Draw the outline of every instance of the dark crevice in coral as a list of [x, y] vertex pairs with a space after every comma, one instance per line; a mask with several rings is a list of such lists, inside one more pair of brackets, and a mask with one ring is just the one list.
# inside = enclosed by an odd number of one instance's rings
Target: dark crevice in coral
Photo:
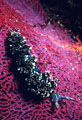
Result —
[[53, 22], [53, 20], [61, 26], [59, 27], [67, 28], [69, 33], [71, 33], [72, 37], [75, 41], [77, 41], [76, 38], [77, 35], [79, 35], [80, 40], [82, 43], [82, 12], [81, 14], [82, 8], [82, 1], [80, 0], [40, 0], [41, 4], [42, 2], [43, 7], [47, 13], [49, 18], [49, 20], [52, 24]]

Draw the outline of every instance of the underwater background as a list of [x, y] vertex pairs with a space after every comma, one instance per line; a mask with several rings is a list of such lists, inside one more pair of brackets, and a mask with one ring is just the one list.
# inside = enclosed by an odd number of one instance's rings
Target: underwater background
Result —
[[[58, 1], [54, 0], [55, 3], [56, 1], [55, 8], [52, 0], [50, 5], [50, 2], [45, 2], [48, 0], [44, 0], [44, 2], [41, 0], [0, 0], [0, 119], [3, 120], [82, 120], [82, 42], [82, 38], [81, 34], [82, 28], [81, 20], [82, 18], [80, 14], [79, 14], [81, 9], [82, 1], [79, 0], [79, 2], [72, 0], [73, 1], [68, 0], [69, 5], [68, 9], [62, 5], [63, 4], [67, 5], [68, 4], [64, 1], [64, 3], [56, 2]], [[53, 111], [52, 109], [52, 105], [49, 98], [40, 101], [38, 97], [32, 97], [26, 90], [22, 84], [20, 89], [18, 86], [17, 80], [13, 73], [14, 72], [11, 72], [9, 68], [10, 68], [11, 60], [7, 57], [5, 47], [5, 41], [8, 36], [8, 32], [12, 29], [19, 32], [20, 32], [21, 35], [25, 37], [26, 41], [26, 43], [30, 45], [32, 48], [32, 55], [36, 55], [37, 57], [37, 65], [39, 68], [41, 72], [50, 71], [50, 74], [58, 79], [57, 83], [58, 85], [56, 89], [58, 93], [58, 94], [63, 95], [74, 98], [75, 101], [64, 100], [59, 102], [59, 109], [58, 109], [54, 106]], [[78, 9], [79, 8], [80, 9], [77, 13], [77, 15], [73, 18], [74, 20], [72, 21], [72, 16], [70, 19], [70, 15], [71, 9], [72, 11], [75, 7], [74, 11]], [[68, 12], [69, 14], [69, 15], [65, 16]], [[71, 17], [72, 15], [73, 17], [73, 11], [72, 13]], [[77, 16], [79, 16], [78, 18], [77, 20]], [[69, 11], [70, 8], [70, 12]]]

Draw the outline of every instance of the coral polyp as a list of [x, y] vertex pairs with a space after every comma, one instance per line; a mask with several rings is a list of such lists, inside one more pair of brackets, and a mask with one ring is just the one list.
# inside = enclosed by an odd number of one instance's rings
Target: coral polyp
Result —
[[12, 30], [9, 33], [9, 35], [6, 41], [6, 43], [9, 53], [10, 59], [11, 57], [12, 62], [14, 62], [15, 69], [19, 75], [18, 74], [20, 81], [23, 75], [23, 80], [27, 87], [27, 89], [26, 90], [31, 92], [35, 94], [35, 95], [39, 95], [42, 98], [47, 98], [49, 97], [51, 101], [51, 102], [55, 104], [58, 109], [59, 107], [59, 103], [58, 105], [59, 100], [63, 99], [74, 100], [73, 98], [65, 96], [59, 95], [56, 90], [57, 84], [57, 79], [55, 77], [53, 78], [52, 79], [49, 71], [45, 71], [44, 73], [40, 71], [39, 67], [37, 66], [37, 62], [36, 55], [31, 55], [31, 51], [32, 47], [30, 45], [26, 44], [26, 42], [25, 37], [21, 36], [20, 33], [16, 32]]

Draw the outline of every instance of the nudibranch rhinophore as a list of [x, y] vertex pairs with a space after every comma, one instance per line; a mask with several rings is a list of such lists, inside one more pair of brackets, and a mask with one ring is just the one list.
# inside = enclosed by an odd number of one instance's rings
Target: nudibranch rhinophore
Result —
[[58, 109], [59, 107], [59, 103], [58, 105], [59, 100], [63, 99], [74, 100], [73, 98], [65, 96], [60, 95], [56, 92], [57, 82], [56, 84], [57, 80], [55, 77], [51, 79], [49, 71], [45, 71], [45, 73], [42, 73], [39, 69], [37, 65], [37, 62], [36, 55], [31, 55], [31, 48], [32, 50], [31, 46], [27, 45], [26, 42], [25, 37], [21, 36], [20, 33], [16, 32], [17, 31], [10, 30], [7, 40], [6, 39], [7, 46], [9, 50], [9, 52], [12, 62], [14, 61], [14, 65], [21, 79], [21, 76], [23, 76], [23, 81], [26, 83], [27, 87], [27, 91], [30, 91], [37, 95], [40, 95], [41, 98], [47, 98], [49, 97], [51, 101], [51, 102], [55, 104]]

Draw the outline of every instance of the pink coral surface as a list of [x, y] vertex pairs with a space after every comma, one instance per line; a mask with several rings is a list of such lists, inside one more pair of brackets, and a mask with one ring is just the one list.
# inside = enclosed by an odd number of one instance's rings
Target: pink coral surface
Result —
[[[82, 45], [80, 42], [78, 37], [77, 36], [78, 43], [74, 42], [69, 35], [66, 30], [63, 30], [57, 26], [53, 30], [53, 25], [49, 24], [43, 29], [41, 26], [45, 24], [45, 20], [47, 19], [47, 15], [46, 14], [43, 10], [38, 0], [0, 0], [0, 119], [5, 120], [82, 120]], [[40, 103], [40, 104], [34, 102], [35, 98], [31, 100], [26, 100], [22, 97], [20, 92], [18, 90], [18, 85], [12, 72], [9, 71], [9, 67], [11, 62], [9, 58], [7, 57], [5, 47], [5, 41], [8, 36], [8, 33], [10, 29], [16, 30], [20, 30], [21, 35], [25, 37], [28, 45], [32, 46], [32, 54], [35, 54], [37, 57], [37, 64], [40, 70], [43, 72], [47, 70], [50, 71], [51, 75], [56, 77], [58, 80], [57, 92], [62, 95], [67, 95], [65, 96], [71, 97], [75, 99], [75, 101], [72, 101], [64, 100], [60, 102], [60, 106], [58, 110], [54, 106], [54, 110], [52, 112], [52, 105], [49, 99], [43, 99]]]

